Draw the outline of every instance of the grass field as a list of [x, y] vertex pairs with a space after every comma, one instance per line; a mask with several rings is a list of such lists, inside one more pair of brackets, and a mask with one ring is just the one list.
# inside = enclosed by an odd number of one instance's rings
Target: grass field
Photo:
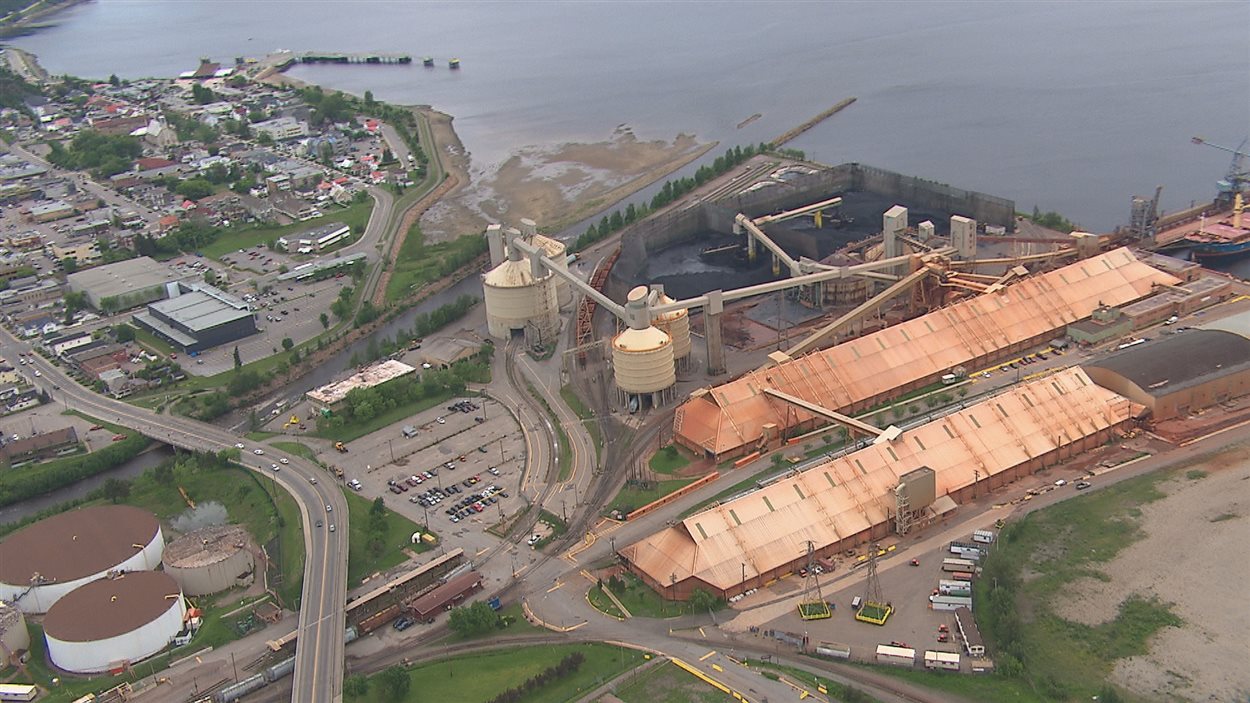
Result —
[[267, 243], [280, 237], [297, 233], [335, 222], [340, 222], [350, 226], [353, 232], [362, 232], [368, 221], [373, 208], [373, 201], [371, 197], [366, 202], [353, 204], [345, 208], [331, 205], [322, 209], [325, 217], [307, 222], [298, 222], [282, 226], [238, 227], [225, 229], [215, 241], [201, 249], [202, 255], [216, 259], [231, 252]]
[[693, 612], [688, 601], [668, 601], [663, 599], [653, 590], [632, 574], [625, 573], [619, 577], [624, 581], [626, 587], [620, 591], [614, 590], [613, 592], [625, 607], [634, 617], [667, 618], [687, 614]]
[[695, 477], [682, 479], [670, 479], [655, 482], [651, 488], [638, 488], [626, 484], [607, 507], [605, 511], [619, 510], [626, 513], [663, 497], [695, 481]]
[[626, 703], [722, 703], [736, 699], [714, 688], [685, 671], [670, 662], [665, 662], [654, 666], [635, 678], [622, 682], [615, 692], [616, 696]]
[[273, 447], [287, 452], [291, 454], [315, 461], [316, 453], [313, 449], [301, 443], [292, 441], [278, 441], [271, 443]]
[[[864, 666], [876, 672], [916, 684], [931, 689], [955, 694], [972, 701], [987, 701], [1019, 703], [1048, 703], [1053, 700], [1036, 691], [1023, 679], [1006, 677], [1000, 674], [978, 675], [955, 675], [925, 670], [907, 669], [895, 666]], [[809, 673], [807, 681], [812, 678]]]
[[[860, 690], [795, 667], [751, 659], [745, 661], [751, 667], [783, 676], [795, 683], [808, 686], [823, 686], [829, 691], [828, 695], [831, 700], [850, 701], [857, 703], [881, 703], [880, 699], [869, 695]], [[1002, 698], [977, 698], [973, 700], [999, 701], [1014, 700]], [[877, 671], [885, 671], [889, 669], [899, 669], [895, 667], [870, 667]], [[961, 678], [972, 679], [981, 677], [963, 677], [947, 674], [946, 678]], [[917, 672], [907, 671], [903, 673], [919, 673], [933, 675], [933, 672]]]
[[403, 298], [416, 292], [423, 286], [450, 274], [454, 270], [484, 251], [484, 238], [479, 234], [465, 235], [451, 241], [427, 245], [418, 224], [414, 222], [403, 242], [385, 291], [385, 299], [388, 303]]
[[[575, 700], [612, 678], [642, 663], [644, 657], [640, 652], [598, 643], [585, 643], [506, 649], [419, 665], [408, 670], [411, 683], [411, 692], [399, 701], [406, 703], [424, 703], [428, 701], [454, 701], [458, 703], [485, 703], [504, 691], [521, 684], [527, 679], [556, 664], [565, 656], [579, 651], [586, 659], [573, 675], [558, 680], [520, 699], [524, 703], [562, 703]], [[377, 677], [372, 677], [369, 694], [356, 700], [385, 700], [377, 684]]]
[[546, 632], [545, 628], [531, 624], [525, 617], [520, 603], [513, 603], [502, 608], [498, 613], [499, 618], [509, 618], [512, 623], [502, 630], [496, 629], [468, 636], [463, 636], [452, 631], [445, 641], [452, 642], [461, 642], [485, 639], [491, 639], [503, 635], [516, 635]]
[[1181, 624], [1168, 605], [1126, 593], [1115, 619], [1093, 626], [1062, 619], [1052, 610], [1067, 585], [1083, 577], [1104, 578], [1098, 568], [1141, 537], [1138, 506], [1164, 497], [1156, 485], [1175, 473], [1160, 472], [1128, 480], [1046, 508], [1004, 528], [973, 590], [979, 606], [977, 618], [1001, 673], [1012, 675], [1028, 688], [1052, 699], [1083, 698], [1104, 693], [1104, 684], [1117, 659], [1145, 653], [1150, 638], [1162, 628]]
[[563, 400], [583, 422], [582, 425], [591, 437], [596, 451], [596, 459], [603, 454], [603, 441], [598, 422], [594, 422], [595, 416], [576, 393], [571, 386], [566, 385], [561, 388], [560, 393]]
[[309, 433], [314, 436], [337, 441], [348, 442], [359, 438], [419, 413], [430, 408], [441, 405], [453, 396], [452, 392], [448, 391], [400, 406], [371, 418], [368, 422], [358, 423], [323, 430], [319, 428], [315, 432]]
[[674, 444], [670, 444], [656, 451], [649, 460], [648, 464], [652, 471], [660, 474], [671, 475], [690, 464], [690, 459], [686, 451], [679, 448]]
[[383, 551], [376, 557], [370, 555], [367, 546], [369, 540], [368, 525], [372, 502], [344, 489], [349, 511], [349, 545], [348, 584], [358, 584], [362, 578], [375, 572], [383, 571], [402, 563], [409, 558], [403, 550], [408, 549], [419, 554], [433, 548], [425, 542], [411, 544], [411, 535], [417, 531], [425, 532], [424, 528], [399, 514], [388, 510], [386, 516], [386, 529], [381, 542], [384, 546]]

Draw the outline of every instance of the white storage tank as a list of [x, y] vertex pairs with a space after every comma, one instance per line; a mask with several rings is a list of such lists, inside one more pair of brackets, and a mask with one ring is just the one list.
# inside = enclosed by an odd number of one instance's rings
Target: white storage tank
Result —
[[57, 667], [73, 673], [90, 674], [116, 670], [143, 660], [163, 650], [183, 627], [186, 610], [184, 598], [176, 581], [166, 573], [158, 571], [138, 571], [111, 578], [103, 578], [78, 588], [59, 600], [48, 612], [43, 622], [49, 657]]
[[[528, 240], [530, 244], [542, 250], [549, 259], [560, 269], [564, 271], [568, 271], [567, 249], [565, 244], [555, 239], [537, 233], [536, 223], [532, 220], [522, 218], [520, 222], [520, 230], [524, 238]], [[571, 287], [567, 281], [557, 276], [554, 282], [559, 307], [564, 307], [571, 303], [572, 299]]]
[[[679, 366], [683, 366], [688, 361], [691, 350], [690, 328], [688, 310], [680, 309], [656, 315], [652, 321], [653, 325], [670, 336], [673, 344], [673, 356]], [[662, 293], [658, 298], [657, 304], [663, 305], [675, 302], [673, 299]]]
[[8, 663], [14, 653], [24, 650], [29, 651], [30, 645], [30, 639], [23, 613], [18, 608], [0, 600], [0, 662]]
[[529, 341], [536, 343], [547, 341], [555, 332], [557, 325], [558, 303], [551, 273], [536, 280], [532, 274], [530, 261], [521, 258], [509, 258], [486, 274], [483, 280], [484, 298], [489, 334], [500, 339], [508, 339], [515, 330], [523, 331], [528, 335], [536, 331], [543, 339]]
[[165, 570], [177, 581], [186, 595], [196, 596], [214, 593], [238, 586], [245, 586], [251, 583], [254, 575], [254, 558], [246, 530], [236, 525], [206, 527], [189, 533], [169, 544], [164, 553]]

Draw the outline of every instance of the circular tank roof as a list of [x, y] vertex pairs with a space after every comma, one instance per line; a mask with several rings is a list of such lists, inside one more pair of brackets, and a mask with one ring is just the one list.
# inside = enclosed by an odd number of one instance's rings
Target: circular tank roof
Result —
[[104, 578], [94, 581], [72, 591], [56, 602], [45, 616], [43, 626], [48, 637], [67, 642], [87, 642], [101, 640], [129, 633], [155, 620], [173, 606], [173, 599], [166, 596], [180, 596], [181, 590], [177, 582], [168, 574], [158, 571], [135, 571], [113, 579]]
[[36, 573], [48, 581], [66, 582], [104, 572], [120, 564], [150, 543], [159, 531], [159, 523], [150, 512], [128, 505], [103, 505], [65, 512], [34, 523], [10, 535], [0, 542], [0, 582], [13, 585], [28, 585]]
[[484, 278], [484, 285], [500, 288], [517, 288], [531, 286], [536, 283], [530, 269], [530, 263], [523, 259], [518, 261], [506, 260], [487, 273]]
[[[662, 313], [656, 314], [653, 319], [659, 321], [669, 321], [688, 316], [688, 309], [678, 309]], [[657, 305], [664, 305], [676, 302], [674, 299], [662, 293], [657, 300]]]
[[188, 569], [206, 566], [226, 560], [239, 551], [248, 548], [248, 535], [242, 527], [235, 525], [206, 527], [189, 533], [168, 544], [163, 554], [163, 560], [167, 567]]
[[623, 352], [643, 352], [652, 351], [663, 347], [671, 343], [669, 335], [653, 326], [642, 329], [627, 329], [620, 333], [613, 341], [613, 348]]
[[537, 247], [541, 248], [548, 257], [557, 260], [562, 259], [565, 255], [566, 249], [566, 245], [555, 239], [539, 234], [535, 234], [532, 239], [532, 244]]
[[648, 287], [640, 285], [633, 288], [627, 293], [627, 302], [636, 302], [645, 299], [648, 293]]

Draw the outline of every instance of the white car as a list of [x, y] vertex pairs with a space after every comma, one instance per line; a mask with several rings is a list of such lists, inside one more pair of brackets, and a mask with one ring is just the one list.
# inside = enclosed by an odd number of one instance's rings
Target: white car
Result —
[[284, 465], [285, 465], [289, 464], [289, 460], [286, 458], [280, 458], [278, 462]]
[[318, 482], [316, 477], [310, 477], [309, 479], [310, 483], [315, 484], [319, 483]]
[[270, 469], [276, 472], [280, 470], [280, 467], [276, 464], [271, 464]]
[[327, 513], [332, 512], [333, 508], [331, 505], [327, 504], [325, 507]]
[[41, 377], [42, 374], [41, 373], [39, 370], [35, 370], [34, 372], [34, 376], [37, 377]]
[[1059, 486], [1065, 486], [1067, 483], [1067, 481], [1063, 479], [1060, 479], [1055, 481], [1054, 485]]
[[264, 451], [258, 448], [253, 450], [254, 455], [263, 455]]
[[246, 446], [242, 443], [240, 442], [235, 444], [235, 447], [239, 449], [244, 449], [245, 447]]
[[535, 533], [528, 539], [527, 544], [530, 546], [532, 546], [542, 539], [539, 534]]
[[445, 418], [441, 416], [440, 416], [436, 418], [437, 423], [440, 424], [445, 424]]

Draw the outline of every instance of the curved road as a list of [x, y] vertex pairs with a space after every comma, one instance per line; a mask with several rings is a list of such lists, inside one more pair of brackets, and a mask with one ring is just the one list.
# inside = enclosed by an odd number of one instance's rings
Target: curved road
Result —
[[[183, 449], [203, 452], [234, 448], [242, 441], [246, 446], [241, 463], [276, 480], [299, 503], [306, 553], [303, 588], [299, 610], [299, 623], [292, 700], [300, 703], [341, 701], [348, 546], [347, 502], [339, 485], [330, 479], [313, 484], [312, 479], [327, 474], [302, 458], [267, 448], [263, 457], [251, 454], [252, 446], [238, 436], [213, 425], [177, 416], [162, 415], [101, 396], [83, 387], [7, 332], [0, 330], [0, 355], [13, 360], [22, 352], [30, 353], [31, 365], [43, 375], [33, 381], [69, 408], [130, 427], [146, 436]], [[276, 473], [264, 467], [284, 457], [290, 462]], [[312, 527], [317, 518], [324, 518], [325, 528]], [[336, 524], [336, 532], [328, 532], [329, 524]]]

